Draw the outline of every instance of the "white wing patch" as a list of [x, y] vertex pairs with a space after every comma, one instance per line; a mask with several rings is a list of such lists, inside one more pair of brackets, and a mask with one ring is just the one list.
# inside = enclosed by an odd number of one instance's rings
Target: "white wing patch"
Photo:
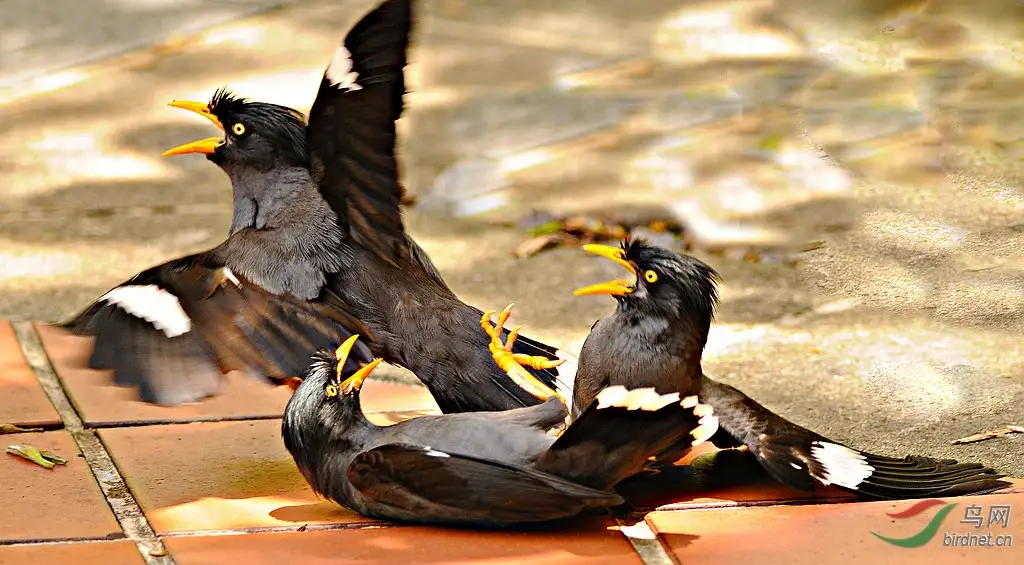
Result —
[[691, 445], [695, 447], [708, 440], [716, 434], [719, 428], [719, 418], [713, 414], [713, 409], [712, 405], [700, 403], [698, 397], [694, 395], [683, 398], [680, 404], [683, 408], [692, 408], [693, 414], [699, 417], [698, 424], [690, 433], [694, 438]]
[[191, 320], [182, 309], [177, 297], [155, 285], [141, 285], [139, 286], [124, 286], [115, 288], [104, 295], [99, 299], [115, 305], [129, 314], [136, 317], [147, 321], [171, 338], [182, 335], [190, 331], [191, 325]]
[[833, 443], [816, 441], [812, 443], [811, 452], [812, 457], [824, 467], [824, 476], [817, 478], [827, 485], [833, 484], [850, 489], [857, 489], [861, 483], [873, 473], [874, 469], [861, 454], [847, 447]]
[[433, 449], [426, 445], [425, 450], [425, 454], [429, 456], [443, 458], [449, 458], [450, 456], [449, 454], [439, 451]]
[[358, 77], [358, 73], [353, 70], [353, 62], [351, 58], [351, 54], [344, 45], [337, 47], [331, 62], [326, 71], [325, 75], [332, 86], [348, 91], [361, 90], [362, 88], [356, 81]]
[[656, 411], [674, 402], [679, 402], [679, 393], [673, 393], [662, 395], [658, 394], [654, 388], [641, 388], [629, 390], [620, 385], [604, 388], [597, 396], [598, 409], [613, 407], [625, 408], [631, 410]]
[[576, 374], [578, 369], [578, 357], [568, 351], [559, 349], [554, 352], [556, 357], [563, 360], [563, 364], [558, 367], [558, 374], [556, 377], [556, 390], [561, 394], [564, 401], [568, 404], [567, 408], [571, 414], [573, 409], [574, 387]]
[[229, 281], [233, 283], [237, 287], [242, 286], [239, 280], [227, 266], [222, 269], [224, 278]]

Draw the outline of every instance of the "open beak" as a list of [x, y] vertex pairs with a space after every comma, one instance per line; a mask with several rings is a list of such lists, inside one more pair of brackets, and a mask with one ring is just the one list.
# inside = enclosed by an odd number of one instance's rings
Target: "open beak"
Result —
[[213, 115], [207, 103], [191, 101], [182, 101], [176, 100], [167, 104], [170, 106], [194, 112], [206, 118], [216, 125], [219, 129], [224, 130], [223, 125], [216, 116]]
[[170, 156], [188, 154], [192, 153], [211, 154], [223, 143], [222, 137], [212, 137], [178, 146], [163, 152], [162, 156]]
[[[341, 383], [340, 387], [342, 392], [348, 393], [359, 390], [364, 382], [378, 365], [384, 360], [381, 358], [375, 358], [371, 362], [366, 364]], [[349, 355], [351, 350], [360, 335], [354, 334], [339, 346], [336, 352], [338, 379], [341, 380], [341, 372]]]
[[[164, 152], [162, 156], [170, 156], [187, 154], [191, 153], [212, 154], [215, 150], [222, 142], [221, 137], [213, 137], [174, 147]], [[224, 127], [217, 117], [213, 115], [207, 103], [191, 101], [182, 101], [174, 100], [167, 105], [187, 110], [200, 115], [206, 118], [223, 131]]]
[[[603, 295], [622, 296], [635, 292], [635, 285], [632, 281], [620, 280], [605, 282], [592, 285], [575, 290], [573, 294], [577, 296], [592, 295]], [[636, 268], [629, 262], [624, 259], [625, 252], [623, 248], [597, 244], [589, 244], [582, 247], [584, 251], [613, 261], [627, 269], [635, 277], [637, 273]]]
[[378, 365], [383, 362], [383, 358], [376, 358], [362, 367], [346, 380], [341, 383], [341, 387], [342, 391], [348, 393], [359, 390], [364, 382]]

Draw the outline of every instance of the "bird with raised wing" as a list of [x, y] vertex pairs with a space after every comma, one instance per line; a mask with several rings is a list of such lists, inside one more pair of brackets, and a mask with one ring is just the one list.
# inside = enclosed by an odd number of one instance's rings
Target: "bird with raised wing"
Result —
[[[388, 0], [362, 18], [348, 34], [324, 73], [308, 122], [300, 112], [280, 105], [246, 100], [220, 88], [208, 102], [174, 101], [170, 105], [202, 115], [224, 134], [178, 146], [164, 155], [202, 154], [226, 173], [233, 188], [234, 208], [229, 240], [202, 256], [204, 263], [227, 267], [232, 275], [268, 293], [310, 303], [310, 311], [325, 313], [321, 325], [345, 324], [334, 332], [359, 333], [376, 356], [409, 369], [427, 385], [443, 412], [497, 410], [536, 404], [538, 400], [515, 385], [490, 359], [486, 338], [476, 328], [481, 311], [460, 301], [445, 283], [425, 253], [404, 231], [400, 206], [403, 189], [398, 179], [395, 121], [401, 116], [405, 89], [404, 70], [412, 25], [412, 0]], [[117, 383], [138, 385], [144, 400], [167, 404], [196, 400], [215, 392], [220, 370], [239, 368], [238, 363], [225, 364], [219, 351], [239, 345], [257, 345], [266, 357], [279, 361], [268, 376], [277, 381], [301, 371], [314, 349], [328, 346], [321, 334], [316, 342], [287, 340], [288, 334], [241, 338], [225, 334], [217, 320], [206, 319], [208, 300], [188, 304], [150, 270], [115, 288], [66, 325], [76, 332], [97, 336], [91, 367], [113, 368]], [[519, 359], [537, 379], [554, 386], [560, 362], [557, 349], [522, 336], [514, 343]], [[192, 327], [208, 329], [180, 345], [170, 343], [183, 325], [174, 304], [180, 304]], [[204, 374], [200, 380], [185, 374]]]
[[[387, 0], [353, 27], [325, 71], [303, 136], [295, 135], [292, 151], [277, 145], [278, 154], [266, 154], [262, 166], [230, 167], [220, 156], [251, 147], [266, 148], [257, 136], [277, 124], [259, 119], [271, 105], [251, 102], [220, 91], [210, 102], [175, 102], [171, 104], [200, 114], [225, 131], [225, 139], [211, 138], [174, 149], [168, 153], [205, 152], [228, 173], [236, 196], [236, 210], [252, 210], [258, 216], [278, 202], [272, 195], [299, 193], [292, 185], [314, 183], [319, 196], [303, 194], [299, 198], [327, 202], [337, 222], [327, 230], [341, 233], [337, 247], [327, 250], [306, 246], [313, 254], [338, 255], [342, 265], [332, 273], [318, 299], [361, 325], [352, 327], [376, 356], [412, 371], [427, 386], [444, 413], [506, 409], [537, 404], [537, 399], [512, 383], [490, 358], [487, 340], [477, 326], [482, 311], [462, 302], [449, 288], [426, 254], [405, 231], [400, 206], [404, 189], [399, 180], [395, 122], [403, 114], [404, 74], [412, 25], [412, 0]], [[547, 386], [556, 386], [561, 353], [555, 348], [521, 335], [515, 342], [515, 352], [528, 371]], [[284, 179], [272, 163], [279, 161], [302, 163], [308, 170]]]

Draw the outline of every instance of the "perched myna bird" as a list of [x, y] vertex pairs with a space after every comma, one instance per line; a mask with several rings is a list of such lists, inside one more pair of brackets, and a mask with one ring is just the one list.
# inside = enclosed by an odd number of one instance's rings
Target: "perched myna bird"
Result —
[[[380, 358], [353, 372], [347, 356], [356, 339], [354, 335], [335, 352], [319, 351], [286, 408], [282, 424], [284, 442], [306, 480], [317, 493], [365, 516], [405, 522], [497, 526], [552, 520], [576, 515], [590, 508], [613, 507], [624, 502], [612, 489], [617, 483], [645, 469], [651, 456], [674, 444], [697, 445], [718, 429], [712, 411], [693, 396], [681, 399], [679, 394], [658, 395], [651, 389], [606, 388], [558, 439], [545, 432], [563, 421], [568, 412], [560, 396], [552, 390], [539, 391], [543, 404], [499, 412], [481, 412], [419, 417], [381, 428], [368, 421], [360, 408], [359, 389]], [[494, 358], [518, 382], [526, 372], [511, 353], [513, 337], [503, 345], [500, 332], [485, 317], [480, 321], [491, 338]]]
[[[428, 387], [443, 412], [499, 410], [536, 404], [538, 400], [518, 387], [491, 361], [485, 337], [476, 326], [482, 312], [458, 300], [421, 248], [404, 231], [399, 205], [404, 190], [398, 180], [395, 122], [403, 112], [404, 70], [412, 23], [411, 0], [386, 0], [354, 26], [326, 69], [307, 124], [302, 113], [283, 106], [244, 100], [221, 88], [209, 102], [174, 101], [170, 105], [200, 114], [224, 131], [223, 135], [169, 149], [164, 155], [203, 154], [227, 173], [234, 192], [234, 211], [229, 240], [202, 257], [206, 264], [229, 267], [232, 274], [269, 293], [309, 302], [313, 309], [329, 313], [321, 322], [339, 321], [352, 332], [360, 333], [375, 355], [413, 371]], [[245, 342], [223, 325], [233, 318], [209, 318], [209, 301], [202, 292], [178, 294], [174, 262], [143, 273], [111, 291], [67, 325], [77, 332], [98, 336], [91, 367], [114, 370], [117, 383], [139, 385], [144, 400], [170, 404], [199, 399], [215, 391], [220, 369], [241, 368], [221, 361], [220, 351]], [[318, 335], [290, 342], [286, 334], [262, 337], [257, 345], [274, 366], [255, 371], [276, 380], [302, 372], [316, 347], [333, 347]], [[559, 362], [556, 348], [522, 337], [515, 342], [515, 352], [536, 378], [553, 387]], [[203, 330], [176, 346], [170, 340], [184, 333], [180, 327]], [[173, 311], [179, 325], [163, 320], [166, 304], [181, 306]], [[278, 320], [260, 318], [260, 324], [276, 324]]]
[[[854, 450], [794, 424], [773, 413], [733, 387], [715, 381], [704, 375], [700, 363], [717, 302], [717, 272], [697, 259], [635, 240], [628, 240], [620, 247], [589, 245], [583, 249], [623, 265], [633, 275], [630, 280], [602, 283], [576, 290], [577, 295], [605, 294], [614, 296], [619, 304], [615, 312], [597, 321], [582, 348], [574, 388], [574, 406], [588, 406], [599, 390], [609, 386], [652, 387], [659, 393], [679, 392], [684, 395], [695, 395], [712, 406], [721, 426], [710, 441], [719, 448], [743, 447], [749, 451], [773, 478], [791, 487], [813, 491], [816, 482], [873, 498], [890, 499], [948, 496], [988, 492], [1010, 485], [997, 472], [978, 464], [913, 456], [897, 459]], [[689, 446], [666, 452], [680, 456]]]

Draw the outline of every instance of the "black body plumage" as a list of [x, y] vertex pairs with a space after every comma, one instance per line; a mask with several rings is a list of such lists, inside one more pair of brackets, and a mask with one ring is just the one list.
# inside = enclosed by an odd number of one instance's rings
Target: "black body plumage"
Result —
[[313, 491], [365, 516], [405, 522], [468, 525], [490, 527], [567, 518], [591, 508], [615, 507], [624, 501], [611, 488], [646, 468], [650, 456], [680, 441], [691, 443], [701, 434], [702, 417], [695, 414], [696, 399], [684, 406], [677, 395], [652, 399], [648, 393], [642, 407], [633, 406], [645, 391], [613, 391], [587, 409], [557, 440], [546, 431], [563, 422], [568, 410], [556, 397], [538, 405], [499, 412], [481, 412], [419, 417], [382, 427], [370, 423], [361, 411], [358, 388], [346, 393], [340, 385], [353, 372], [347, 364], [338, 377], [336, 357], [327, 351], [317, 353], [303, 380], [286, 407], [282, 423], [283, 442]]

